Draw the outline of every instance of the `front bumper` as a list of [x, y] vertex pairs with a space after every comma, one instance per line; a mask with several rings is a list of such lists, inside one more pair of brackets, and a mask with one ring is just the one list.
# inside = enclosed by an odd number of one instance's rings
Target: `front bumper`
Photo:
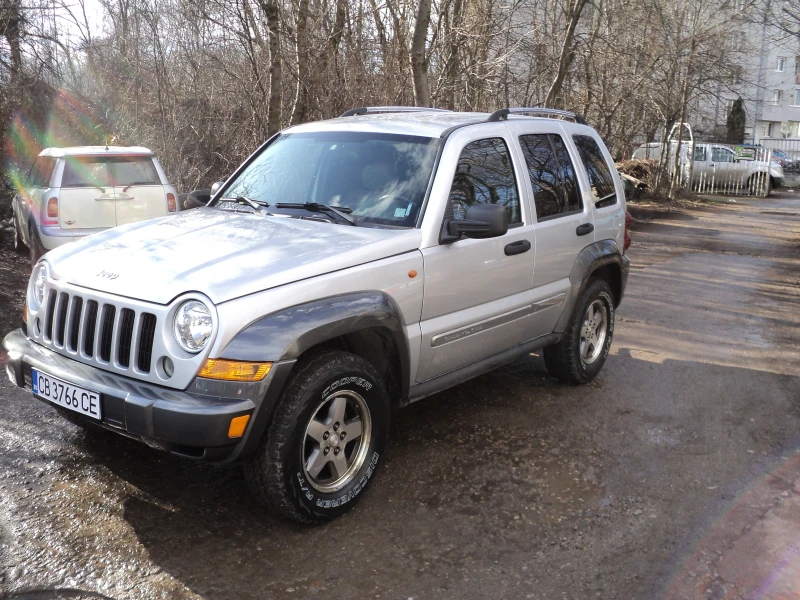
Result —
[[[169, 452], [190, 458], [214, 462], [229, 462], [248, 455], [256, 448], [294, 361], [276, 362], [264, 381], [252, 383], [228, 382], [198, 378], [183, 392], [110, 373], [70, 359], [31, 341], [20, 329], [7, 335], [2, 343], [9, 356], [7, 371], [11, 381], [31, 392], [31, 368], [35, 368], [81, 387], [100, 393], [103, 419], [97, 424], [107, 429], [139, 440]], [[243, 437], [235, 439], [227, 437], [231, 419], [244, 415], [252, 415]]]

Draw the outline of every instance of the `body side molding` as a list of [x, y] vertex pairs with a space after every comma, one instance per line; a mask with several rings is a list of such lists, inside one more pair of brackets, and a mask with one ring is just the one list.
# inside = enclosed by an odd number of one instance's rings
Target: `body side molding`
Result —
[[511, 362], [525, 354], [536, 351], [556, 343], [560, 340], [561, 336], [555, 333], [551, 333], [539, 337], [472, 364], [414, 385], [409, 389], [409, 402], [414, 402], [445, 390], [499, 367]]

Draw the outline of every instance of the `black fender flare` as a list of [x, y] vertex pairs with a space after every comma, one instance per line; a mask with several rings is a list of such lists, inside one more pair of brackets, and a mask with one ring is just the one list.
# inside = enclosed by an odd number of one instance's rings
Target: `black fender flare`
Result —
[[260, 362], [265, 361], [293, 361], [309, 349], [330, 340], [352, 333], [371, 328], [383, 328], [391, 333], [399, 355], [401, 383], [401, 398], [407, 397], [410, 373], [410, 354], [402, 323], [401, 313], [395, 303], [386, 293], [379, 291], [368, 291], [333, 296], [289, 307], [262, 317], [241, 330], [228, 344], [219, 356], [224, 359]]
[[627, 281], [629, 269], [629, 260], [624, 256], [615, 240], [607, 239], [595, 242], [584, 248], [577, 257], [570, 274], [570, 290], [561, 315], [555, 329], [556, 333], [563, 333], [566, 329], [576, 302], [589, 280], [594, 271], [609, 264], [615, 264], [620, 267], [621, 281], [621, 287], [617, 305], [621, 300]]

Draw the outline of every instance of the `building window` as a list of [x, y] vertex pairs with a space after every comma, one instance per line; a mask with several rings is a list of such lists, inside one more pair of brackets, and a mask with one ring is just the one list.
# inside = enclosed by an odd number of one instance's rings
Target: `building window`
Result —
[[764, 122], [763, 131], [763, 137], [772, 137], [772, 122]]
[[795, 89], [794, 92], [794, 97], [793, 106], [800, 106], [800, 89]]
[[771, 105], [780, 105], [782, 98], [782, 91], [778, 89], [776, 89], [772, 91]]
[[727, 99], [723, 102], [725, 102], [725, 114], [726, 118], [730, 114], [733, 107], [733, 105], [735, 101], [734, 99]]
[[787, 58], [782, 56], [777, 58], [776, 66], [775, 70], [778, 72], [784, 72], [785, 68], [786, 59]]

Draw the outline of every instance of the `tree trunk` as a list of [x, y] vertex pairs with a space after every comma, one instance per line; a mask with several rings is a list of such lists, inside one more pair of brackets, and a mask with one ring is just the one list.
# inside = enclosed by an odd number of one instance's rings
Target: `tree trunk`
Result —
[[587, 0], [575, 0], [569, 14], [569, 22], [563, 43], [556, 77], [550, 87], [544, 104], [547, 107], [556, 108], [557, 99], [561, 91], [564, 80], [571, 64], [573, 52], [573, 42], [575, 31], [584, 7], [587, 3]]
[[415, 106], [429, 106], [429, 91], [427, 77], [426, 44], [427, 34], [430, 22], [431, 0], [419, 0], [411, 46], [411, 64], [414, 87]]
[[269, 137], [281, 129], [282, 102], [282, 61], [280, 47], [281, 37], [280, 24], [280, 8], [278, 0], [260, 0], [260, 5], [266, 19], [269, 37], [270, 63], [270, 74], [269, 101], [267, 113], [267, 128]]
[[300, 0], [296, 29], [296, 46], [298, 70], [298, 78], [295, 101], [290, 124], [295, 125], [303, 122], [309, 109], [308, 105], [309, 97], [308, 91], [309, 87], [309, 57], [308, 26], [309, 0]]
[[7, 140], [7, 131], [10, 126], [13, 115], [20, 102], [23, 70], [20, 31], [22, 21], [20, 0], [10, 0], [2, 11], [4, 17], [0, 33], [5, 37], [9, 47], [10, 61], [8, 66], [9, 70], [9, 79], [8, 86], [5, 90], [5, 97], [0, 101], [0, 105], [4, 109], [0, 115], [0, 132], [3, 141]]
[[450, 33], [450, 54], [447, 65], [446, 86], [446, 99], [445, 104], [447, 108], [454, 110], [456, 106], [455, 91], [457, 86], [457, 82], [459, 70], [459, 47], [462, 41], [462, 37], [460, 32], [462, 17], [462, 0], [454, 0], [452, 14]]
[[[681, 112], [674, 167], [675, 168], [669, 191], [669, 200], [674, 203], [675, 197], [675, 193], [680, 177], [680, 153], [682, 142], [683, 126], [686, 116], [689, 98], [690, 86], [694, 73], [693, 68], [697, 42], [695, 32], [693, 28], [686, 74], [684, 81], [681, 97]], [[687, 161], [693, 161], [693, 156], [687, 156]], [[688, 182], [689, 187], [691, 190], [691, 181]], [[694, 23], [695, 28], [697, 23]]]

